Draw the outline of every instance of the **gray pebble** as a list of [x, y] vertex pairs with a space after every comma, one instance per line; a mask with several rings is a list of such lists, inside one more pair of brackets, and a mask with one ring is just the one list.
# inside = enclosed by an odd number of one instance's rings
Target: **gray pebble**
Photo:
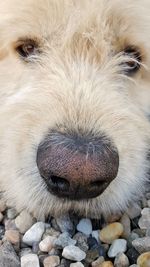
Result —
[[73, 238], [73, 239], [77, 241], [76, 246], [78, 247], [85, 252], [87, 252], [89, 248], [87, 241], [87, 236], [84, 234], [79, 232], [75, 234]]
[[117, 254], [117, 255], [114, 262], [114, 267], [129, 267], [129, 261], [127, 256], [123, 253], [121, 253]]
[[9, 208], [7, 211], [7, 215], [8, 219], [13, 219], [17, 216], [17, 212], [15, 208]]
[[4, 243], [0, 248], [0, 267], [20, 267], [20, 264], [19, 259], [14, 250], [13, 246], [8, 242], [4, 242]]
[[150, 250], [150, 237], [142, 237], [144, 238], [139, 238], [133, 241], [132, 244], [135, 249], [140, 253], [149, 252]]
[[79, 248], [75, 246], [71, 245], [72, 246], [68, 246], [63, 249], [62, 256], [67, 259], [75, 261], [79, 261], [79, 262], [86, 258], [86, 255], [84, 251], [83, 251]]
[[77, 226], [77, 229], [78, 231], [83, 233], [88, 236], [91, 234], [92, 234], [92, 224], [90, 219], [84, 218], [80, 220]]
[[22, 241], [26, 244], [30, 246], [32, 246], [34, 242], [40, 242], [40, 241], [45, 230], [45, 224], [42, 222], [38, 222], [34, 224], [24, 235]]
[[142, 229], [146, 229], [150, 228], [150, 208], [144, 208], [141, 213], [142, 214], [141, 218], [140, 218], [138, 223], [140, 228]]
[[28, 255], [23, 255], [25, 256], [21, 257], [21, 267], [40, 267], [39, 262], [38, 256], [34, 254], [26, 254]]
[[118, 239], [114, 240], [108, 251], [108, 256], [111, 258], [117, 257], [115, 256], [119, 253], [124, 253], [126, 251], [127, 247], [127, 241], [124, 239]]
[[72, 237], [71, 239], [69, 233], [65, 232], [63, 233], [62, 233], [54, 243], [54, 245], [58, 248], [63, 248], [67, 246], [74, 245], [78, 242], [77, 241], [72, 239]]
[[69, 215], [67, 214], [65, 215], [60, 217], [56, 219], [57, 224], [59, 227], [62, 233], [64, 232], [68, 232], [71, 236], [74, 234], [75, 230], [74, 226], [71, 220], [70, 219]]

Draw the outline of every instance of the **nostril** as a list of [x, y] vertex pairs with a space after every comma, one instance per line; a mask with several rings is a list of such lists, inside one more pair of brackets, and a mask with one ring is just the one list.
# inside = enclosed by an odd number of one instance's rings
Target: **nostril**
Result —
[[97, 181], [92, 182], [91, 181], [90, 186], [95, 187], [103, 187], [108, 186], [109, 183], [105, 180], [100, 180], [102, 181], [99, 180]]
[[50, 182], [52, 186], [52, 187], [56, 188], [61, 191], [68, 191], [70, 187], [70, 183], [64, 178], [63, 178], [56, 176], [51, 176], [50, 178]]

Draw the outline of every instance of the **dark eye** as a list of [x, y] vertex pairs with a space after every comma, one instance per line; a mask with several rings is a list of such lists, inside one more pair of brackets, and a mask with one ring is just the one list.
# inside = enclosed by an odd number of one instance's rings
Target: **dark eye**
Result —
[[27, 41], [21, 42], [17, 47], [16, 49], [20, 56], [24, 57], [22, 58], [27, 58], [31, 56], [36, 54], [37, 50], [37, 45], [33, 40], [29, 40]]
[[140, 51], [137, 48], [133, 47], [128, 47], [124, 50], [124, 54], [129, 57], [129, 60], [125, 62], [124, 62], [123, 66], [124, 64], [124, 69], [126, 74], [128, 75], [132, 75], [136, 73], [140, 68], [141, 66], [141, 62], [142, 60]]

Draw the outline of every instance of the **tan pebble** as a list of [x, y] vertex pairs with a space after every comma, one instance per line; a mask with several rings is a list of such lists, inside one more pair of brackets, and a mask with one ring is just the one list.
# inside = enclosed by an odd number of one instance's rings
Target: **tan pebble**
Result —
[[15, 230], [8, 230], [5, 232], [5, 236], [7, 240], [13, 244], [14, 244], [14, 245], [19, 243], [20, 239], [19, 231]]
[[54, 243], [56, 239], [56, 238], [51, 236], [48, 236], [42, 240], [39, 244], [39, 247], [42, 252], [47, 252], [52, 251], [50, 250], [54, 247]]
[[115, 222], [117, 223], [113, 223], [108, 225], [100, 231], [100, 240], [105, 243], [110, 244], [115, 240], [119, 238], [122, 235], [124, 231], [123, 225], [121, 223]]
[[4, 200], [2, 199], [0, 199], [0, 212], [4, 212], [6, 209], [6, 204]]
[[97, 267], [114, 267], [113, 263], [110, 261], [106, 261], [104, 262]]
[[138, 266], [141, 267], [150, 267], [150, 252], [147, 252], [142, 254], [138, 257], [137, 262]]
[[60, 264], [60, 260], [59, 256], [50, 256], [46, 258], [45, 258], [43, 263], [44, 267], [55, 267], [59, 265]]
[[15, 221], [16, 227], [19, 229], [20, 233], [24, 234], [34, 223], [35, 222], [34, 218], [26, 211], [24, 210], [16, 217]]
[[4, 217], [2, 213], [0, 211], [0, 222], [2, 222], [3, 218]]

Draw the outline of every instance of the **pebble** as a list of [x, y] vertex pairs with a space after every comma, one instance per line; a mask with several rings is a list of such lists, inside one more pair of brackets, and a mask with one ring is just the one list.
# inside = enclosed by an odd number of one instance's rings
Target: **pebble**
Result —
[[27, 211], [23, 210], [16, 218], [15, 221], [16, 227], [19, 229], [20, 233], [24, 234], [34, 223], [35, 221], [33, 218]]
[[134, 204], [130, 207], [128, 208], [126, 212], [131, 220], [139, 216], [140, 216], [142, 208], [141, 210], [141, 207], [136, 203]]
[[150, 237], [142, 237], [144, 238], [140, 238], [136, 239], [133, 241], [132, 242], [133, 247], [140, 253], [142, 253], [150, 251]]
[[60, 234], [60, 232], [55, 230], [54, 228], [50, 227], [49, 228], [48, 227], [44, 233], [43, 238], [44, 238], [48, 236], [58, 237]]
[[2, 213], [0, 211], [0, 222], [2, 222], [3, 218], [4, 217]]
[[115, 256], [119, 253], [124, 253], [127, 249], [127, 241], [124, 239], [118, 239], [114, 240], [110, 247], [108, 251], [108, 256], [111, 258], [117, 257]]
[[32, 246], [34, 242], [38, 242], [42, 240], [41, 239], [45, 229], [45, 224], [42, 222], [38, 222], [34, 224], [24, 235], [22, 241], [26, 244], [30, 246]]
[[137, 259], [139, 256], [138, 250], [137, 252], [133, 247], [131, 248], [126, 252], [126, 256], [128, 257], [130, 264], [135, 264], [137, 260]]
[[7, 241], [3, 243], [3, 244], [0, 248], [0, 267], [20, 267], [20, 264], [19, 259], [14, 250], [13, 246]]
[[88, 250], [86, 256], [85, 262], [89, 264], [90, 264], [98, 258], [99, 258], [100, 254], [99, 256], [99, 253], [97, 249], [90, 249], [92, 250]]
[[39, 244], [39, 247], [42, 252], [47, 252], [51, 251], [54, 246], [54, 242], [56, 241], [56, 237], [48, 236], [42, 240]]
[[63, 249], [62, 256], [67, 259], [75, 261], [79, 261], [79, 262], [86, 258], [86, 253], [79, 248], [75, 246], [71, 245], [72, 246], [68, 246]]
[[13, 219], [17, 216], [17, 212], [15, 208], [9, 208], [7, 211], [7, 215], [8, 219]]
[[104, 261], [105, 260], [104, 257], [99, 257], [98, 259], [92, 262], [91, 266], [94, 267], [99, 267]]
[[131, 224], [130, 219], [128, 215], [128, 214], [125, 213], [121, 218], [120, 222], [123, 226], [124, 230], [122, 236], [123, 238], [127, 239], [131, 233]]
[[6, 204], [4, 200], [2, 199], [0, 199], [0, 212], [4, 212], [6, 209]]
[[150, 267], [150, 250], [149, 252], [141, 254], [138, 258], [137, 261], [138, 266], [141, 267]]
[[6, 230], [5, 235], [5, 236], [7, 240], [8, 241], [13, 244], [15, 245], [19, 244], [20, 238], [20, 236], [19, 231], [15, 230]]
[[118, 222], [114, 223], [108, 225], [100, 231], [100, 240], [105, 243], [110, 244], [115, 240], [120, 237], [123, 233], [124, 229], [122, 224], [120, 223], [116, 223]]
[[98, 241], [96, 242], [100, 243], [99, 234], [100, 236], [100, 231], [99, 230], [95, 230], [93, 231], [92, 232], [92, 237], [93, 237]]
[[97, 267], [114, 267], [113, 263], [110, 261], [106, 261], [104, 262], [99, 266]]
[[141, 213], [142, 214], [141, 218], [140, 218], [138, 223], [140, 228], [142, 229], [146, 229], [150, 228], [150, 208], [144, 208]]
[[60, 229], [63, 234], [63, 232], [67, 232], [72, 236], [75, 232], [75, 228], [71, 220], [70, 219], [69, 215], [67, 214], [66, 214], [62, 216], [57, 218], [56, 221], [56, 222]]
[[80, 220], [77, 226], [77, 230], [82, 233], [86, 235], [86, 236], [90, 236], [88, 235], [92, 234], [92, 225], [91, 220], [87, 218], [84, 218]]
[[48, 256], [50, 257], [46, 257], [43, 262], [44, 267], [56, 267], [60, 264], [60, 260], [59, 256]]
[[139, 238], [139, 235], [137, 233], [133, 232], [131, 232], [131, 234], [129, 236], [127, 240], [128, 246], [128, 248], [131, 248], [132, 246], [132, 241]]
[[77, 242], [76, 245], [78, 247], [85, 252], [87, 252], [89, 248], [87, 241], [87, 236], [84, 234], [79, 232], [75, 234], [73, 238]]
[[76, 263], [72, 263], [71, 262], [70, 267], [84, 267], [84, 266], [81, 262], [77, 262]]
[[119, 253], [118, 255], [117, 253], [114, 263], [114, 267], [129, 267], [129, 261], [127, 257], [124, 253]]
[[34, 254], [28, 254], [21, 257], [21, 267], [40, 267], [39, 262], [38, 256]]
[[59, 238], [55, 240], [55, 246], [58, 248], [63, 248], [67, 246], [74, 245], [78, 242], [77, 241], [71, 238], [70, 239], [69, 233], [65, 232], [63, 233], [58, 237]]

